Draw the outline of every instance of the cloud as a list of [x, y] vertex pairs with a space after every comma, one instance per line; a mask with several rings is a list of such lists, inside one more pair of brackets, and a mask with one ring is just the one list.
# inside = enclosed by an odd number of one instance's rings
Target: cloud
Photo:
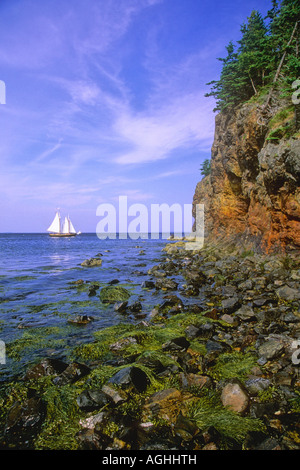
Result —
[[203, 94], [199, 92], [194, 92], [189, 94], [180, 96], [175, 100], [165, 104], [154, 110], [146, 110], [141, 113], [132, 114], [132, 111], [124, 114], [118, 118], [115, 124], [115, 128], [118, 135], [123, 138], [126, 143], [133, 149], [116, 157], [116, 162], [120, 164], [125, 164], [153, 162], [159, 160], [169, 157], [174, 150], [194, 146], [201, 146], [205, 148], [210, 146], [213, 135], [213, 127], [211, 122], [207, 117], [211, 110], [210, 104], [204, 102]]

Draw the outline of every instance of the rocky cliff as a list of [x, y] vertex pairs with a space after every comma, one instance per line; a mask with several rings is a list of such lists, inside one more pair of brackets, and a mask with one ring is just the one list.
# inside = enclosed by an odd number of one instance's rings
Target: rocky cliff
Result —
[[194, 217], [196, 204], [203, 203], [205, 207], [205, 236], [206, 242], [220, 241], [233, 244], [245, 250], [253, 249], [268, 252], [296, 250], [300, 248], [300, 141], [295, 116], [295, 106], [288, 102], [276, 99], [267, 111], [262, 104], [254, 101], [246, 103], [230, 112], [225, 110], [217, 115], [215, 121], [215, 135], [212, 149], [211, 174], [197, 184], [193, 201]]

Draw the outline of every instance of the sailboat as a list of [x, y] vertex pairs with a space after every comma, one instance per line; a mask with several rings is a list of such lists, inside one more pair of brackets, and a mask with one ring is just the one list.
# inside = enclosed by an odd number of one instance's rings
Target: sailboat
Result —
[[69, 217], [65, 217], [63, 225], [61, 223], [61, 218], [60, 213], [61, 212], [57, 211], [53, 221], [52, 223], [47, 230], [48, 231], [50, 236], [53, 237], [72, 237], [77, 235], [81, 233], [82, 232], [77, 233]]

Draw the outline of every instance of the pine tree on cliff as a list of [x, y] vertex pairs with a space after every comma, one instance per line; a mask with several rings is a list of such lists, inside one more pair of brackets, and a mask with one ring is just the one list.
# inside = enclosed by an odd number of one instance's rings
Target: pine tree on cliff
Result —
[[258, 11], [253, 11], [247, 22], [241, 26], [242, 36], [236, 47], [231, 41], [226, 48], [228, 54], [226, 58], [217, 59], [223, 63], [220, 79], [209, 82], [208, 85], [212, 85], [211, 91], [204, 96], [214, 96], [216, 100], [216, 107], [213, 111], [221, 111], [227, 108], [231, 108], [248, 100], [254, 95], [258, 93], [263, 86], [267, 85], [271, 87], [267, 102], [270, 101], [274, 88], [280, 82], [281, 89], [288, 88], [289, 92], [291, 84], [300, 74], [299, 45], [299, 28], [300, 6], [299, 0], [272, 0], [272, 7], [264, 20]]
[[214, 110], [222, 110], [228, 107], [234, 106], [249, 99], [252, 95], [257, 93], [258, 87], [264, 84], [265, 76], [268, 69], [269, 59], [267, 51], [267, 28], [262, 17], [257, 11], [253, 11], [248, 19], [248, 23], [241, 26], [242, 38], [238, 41], [239, 47], [235, 52], [235, 47], [231, 41], [226, 48], [228, 54], [225, 59], [217, 59], [223, 62], [223, 66], [220, 79], [219, 81], [213, 81], [207, 84], [213, 86], [212, 91], [205, 96], [215, 96], [217, 100], [217, 106]]
[[278, 2], [273, 0], [273, 8], [269, 11], [267, 16], [270, 20], [269, 29], [269, 44], [271, 52], [270, 57], [274, 73], [276, 73], [281, 62], [284, 58], [280, 72], [289, 83], [293, 82], [297, 77], [298, 79], [300, 72], [299, 43], [299, 30], [300, 4], [298, 0], [283, 0], [280, 9], [278, 6]]

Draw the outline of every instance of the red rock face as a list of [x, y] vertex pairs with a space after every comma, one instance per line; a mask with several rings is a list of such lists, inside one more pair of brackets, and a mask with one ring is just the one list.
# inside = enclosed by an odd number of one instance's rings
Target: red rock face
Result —
[[215, 139], [212, 147], [211, 174], [197, 184], [193, 202], [195, 216], [195, 204], [202, 203], [205, 207], [205, 235], [207, 241], [234, 241], [246, 249], [254, 247], [264, 252], [296, 250], [300, 248], [300, 141], [294, 137], [274, 142], [267, 138], [270, 129], [267, 123], [262, 121], [259, 106], [248, 103], [237, 109], [233, 113], [223, 112], [216, 116]]

